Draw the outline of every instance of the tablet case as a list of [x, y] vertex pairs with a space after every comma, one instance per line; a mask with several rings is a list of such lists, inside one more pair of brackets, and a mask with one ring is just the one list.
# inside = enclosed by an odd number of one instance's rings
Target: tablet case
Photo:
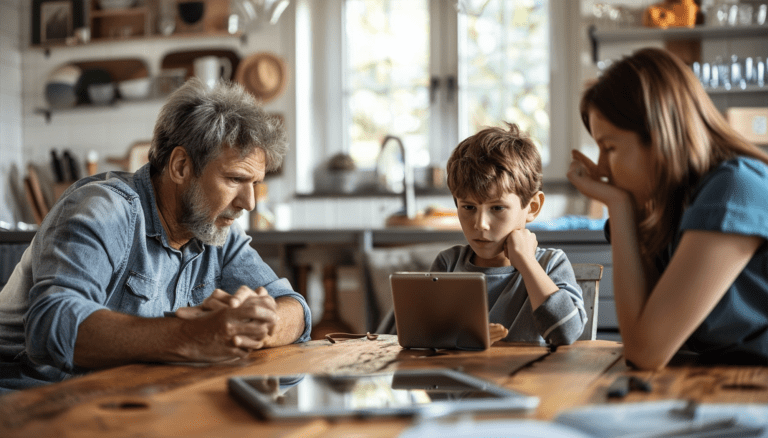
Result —
[[467, 350], [484, 350], [490, 347], [486, 278], [484, 274], [471, 272], [397, 272], [390, 275], [390, 280], [398, 339], [401, 346], [407, 348], [456, 349]]

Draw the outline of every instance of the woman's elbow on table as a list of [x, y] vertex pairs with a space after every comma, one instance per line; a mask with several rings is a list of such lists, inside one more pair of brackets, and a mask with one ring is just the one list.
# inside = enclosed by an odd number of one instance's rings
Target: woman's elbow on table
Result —
[[629, 365], [642, 370], [651, 370], [653, 371], [663, 369], [671, 359], [674, 353], [670, 354], [665, 353], [661, 346], [653, 345], [653, 342], [645, 342], [638, 339], [634, 339], [630, 336], [625, 336], [622, 332], [622, 341], [624, 345], [624, 356]]

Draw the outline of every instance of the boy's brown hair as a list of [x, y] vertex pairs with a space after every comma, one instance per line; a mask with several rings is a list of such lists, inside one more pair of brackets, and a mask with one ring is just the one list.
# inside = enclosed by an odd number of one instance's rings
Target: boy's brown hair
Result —
[[542, 168], [541, 159], [538, 149], [529, 137], [521, 133], [518, 125], [507, 123], [508, 130], [498, 127], [486, 128], [462, 141], [453, 151], [447, 163], [447, 184], [454, 198], [472, 198], [480, 202], [510, 193], [516, 194], [524, 207], [542, 187]]

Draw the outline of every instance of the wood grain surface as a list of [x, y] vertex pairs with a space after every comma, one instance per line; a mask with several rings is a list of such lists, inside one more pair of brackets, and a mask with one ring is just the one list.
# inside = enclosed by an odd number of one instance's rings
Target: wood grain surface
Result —
[[[706, 366], [682, 359], [662, 371], [648, 372], [631, 370], [623, 361], [621, 344], [609, 341], [580, 341], [552, 352], [543, 346], [499, 343], [484, 352], [405, 350], [398, 345], [396, 336], [382, 335], [377, 340], [355, 339], [333, 343], [322, 340], [254, 352], [246, 359], [218, 365], [170, 364], [136, 364], [101, 371], [55, 384], [0, 396], [0, 436], [156, 437], [173, 436], [197, 437], [212, 436], [307, 437], [394, 437], [411, 424], [407, 418], [331, 421], [322, 419], [284, 422], [258, 420], [227, 393], [227, 380], [230, 376], [257, 374], [286, 374], [312, 372], [337, 373], [367, 373], [416, 368], [447, 368], [460, 370], [509, 388], [538, 396], [541, 401], [537, 410], [522, 415], [528, 418], [550, 420], [562, 411], [587, 404], [633, 402], [649, 400], [692, 399], [702, 402], [768, 403], [768, 370], [764, 367]], [[606, 399], [607, 388], [618, 376], [633, 375], [649, 381], [653, 387], [651, 393], [631, 392], [622, 400]]]

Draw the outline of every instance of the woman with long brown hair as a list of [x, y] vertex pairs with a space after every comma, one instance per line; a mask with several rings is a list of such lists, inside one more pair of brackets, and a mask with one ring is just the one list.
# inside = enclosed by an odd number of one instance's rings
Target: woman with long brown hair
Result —
[[664, 367], [681, 348], [700, 353], [703, 359], [719, 362], [768, 364], [768, 168], [768, 155], [735, 132], [718, 112], [690, 69], [679, 59], [663, 49], [643, 49], [614, 64], [583, 93], [580, 110], [583, 122], [601, 150], [597, 164], [575, 149], [568, 177], [581, 193], [606, 205], [610, 216], [606, 228], [612, 244], [614, 291], [618, 320], [627, 360], [639, 368], [652, 369]]

